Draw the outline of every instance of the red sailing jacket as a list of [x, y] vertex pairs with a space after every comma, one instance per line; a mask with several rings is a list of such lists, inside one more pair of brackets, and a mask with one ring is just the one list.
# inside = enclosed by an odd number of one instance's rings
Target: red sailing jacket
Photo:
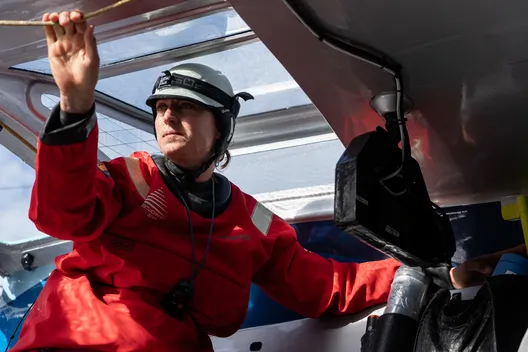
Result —
[[[247, 311], [251, 281], [257, 284], [271, 297], [285, 306], [309, 317], [317, 317], [326, 312], [338, 314], [352, 313], [374, 305], [386, 302], [395, 270], [400, 264], [392, 259], [361, 264], [336, 262], [304, 250], [296, 240], [296, 232], [290, 225], [233, 185], [230, 206], [215, 219], [210, 248], [204, 267], [196, 279], [189, 317], [180, 320], [170, 317], [160, 306], [160, 301], [180, 280], [189, 278], [191, 271], [191, 244], [186, 209], [166, 186], [156, 165], [147, 153], [139, 152], [127, 158], [118, 158], [97, 167], [98, 129], [96, 125], [83, 142], [62, 145], [46, 144], [39, 140], [36, 164], [37, 175], [32, 194], [29, 216], [40, 231], [60, 239], [74, 241], [73, 251], [56, 259], [56, 266], [30, 313], [21, 331], [20, 340], [12, 350], [16, 352], [49, 348], [55, 351], [212, 351], [209, 335], [226, 337], [236, 332], [243, 322]], [[196, 241], [195, 246], [197, 262], [203, 257], [211, 220], [192, 213]]]

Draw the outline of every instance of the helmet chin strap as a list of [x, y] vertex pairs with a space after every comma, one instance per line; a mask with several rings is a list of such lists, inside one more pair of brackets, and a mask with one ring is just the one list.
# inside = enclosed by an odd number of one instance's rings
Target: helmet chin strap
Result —
[[214, 154], [198, 167], [193, 169], [189, 169], [178, 165], [167, 158], [167, 165], [170, 172], [174, 175], [180, 177], [182, 182], [186, 182], [190, 183], [194, 182], [205, 172], [209, 169], [209, 168], [216, 160], [218, 158], [217, 153], [212, 153]]
[[191, 170], [188, 170], [184, 175], [182, 179], [185, 182], [195, 182], [202, 174], [208, 170], [210, 166], [214, 163], [217, 157], [215, 152], [206, 162], [205, 162], [199, 167], [195, 169]]

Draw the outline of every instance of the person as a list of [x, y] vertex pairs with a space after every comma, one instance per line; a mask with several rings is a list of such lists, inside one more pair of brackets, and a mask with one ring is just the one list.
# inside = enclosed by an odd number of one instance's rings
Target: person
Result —
[[[59, 239], [73, 241], [73, 251], [56, 258], [56, 266], [30, 312], [13, 351], [212, 351], [211, 335], [226, 337], [236, 332], [243, 322], [247, 311], [251, 282], [257, 284], [274, 300], [305, 316], [316, 318], [326, 313], [349, 314], [386, 302], [394, 274], [400, 264], [393, 259], [362, 263], [341, 263], [305, 250], [297, 241], [295, 229], [214, 170], [217, 165], [229, 163], [228, 146], [233, 134], [241, 99], [252, 99], [249, 93], [234, 94], [229, 80], [221, 73], [207, 66], [189, 63], [178, 65], [160, 76], [147, 103], [152, 108], [155, 135], [163, 156], [152, 156], [141, 151], [97, 165], [98, 127], [95, 111], [95, 89], [98, 78], [99, 60], [93, 26], [87, 24], [80, 11], [44, 14], [43, 19], [61, 24], [45, 28], [51, 70], [60, 92], [60, 102], [52, 111], [39, 138], [36, 161], [36, 178], [32, 192], [29, 216], [39, 230]], [[460, 288], [482, 273], [482, 268], [463, 265], [452, 270], [453, 285]]]

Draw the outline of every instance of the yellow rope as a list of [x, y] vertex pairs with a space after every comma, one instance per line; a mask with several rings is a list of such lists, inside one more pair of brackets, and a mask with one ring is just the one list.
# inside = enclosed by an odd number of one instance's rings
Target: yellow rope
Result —
[[[36, 21], [14, 20], [0, 20], [0, 26], [51, 26], [58, 24], [50, 21], [45, 22], [43, 21]], [[102, 8], [98, 10], [88, 13], [84, 15], [83, 19], [87, 20], [87, 19], [95, 17], [111, 10], [119, 7], [133, 1], [134, 0], [120, 0], [113, 4]]]

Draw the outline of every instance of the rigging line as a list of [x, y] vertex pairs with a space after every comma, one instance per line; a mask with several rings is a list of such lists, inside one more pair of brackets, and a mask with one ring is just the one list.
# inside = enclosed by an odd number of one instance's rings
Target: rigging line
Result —
[[1, 132], [2, 128], [12, 135], [23, 144], [32, 151], [36, 153], [36, 148], [30, 143], [21, 136], [19, 134], [4, 123], [0, 122], [0, 130]]
[[[0, 26], [50, 26], [57, 25], [59, 24], [49, 21], [38, 21], [16, 20], [0, 20]], [[95, 17], [102, 14], [119, 7], [131, 2], [135, 0], [120, 0], [115, 3], [92, 12], [87, 13], [83, 17], [84, 20]]]

